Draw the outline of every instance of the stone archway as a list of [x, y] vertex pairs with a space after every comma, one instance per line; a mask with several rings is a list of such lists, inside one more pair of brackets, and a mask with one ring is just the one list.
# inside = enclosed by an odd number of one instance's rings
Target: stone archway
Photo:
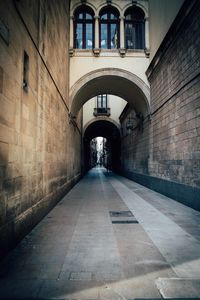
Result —
[[99, 116], [97, 117], [96, 117], [92, 119], [88, 122], [87, 122], [83, 128], [83, 137], [85, 133], [85, 132], [89, 126], [95, 122], [102, 121], [110, 122], [111, 123], [120, 130], [120, 126], [117, 122], [110, 118], [105, 116]]
[[98, 137], [99, 136], [106, 138], [110, 145], [110, 155], [111, 159], [110, 164], [111, 169], [116, 170], [114, 171], [119, 171], [120, 167], [120, 159], [121, 145], [121, 141], [120, 130], [118, 124], [107, 119], [102, 118], [92, 122], [88, 122], [87, 126], [85, 126], [84, 135], [83, 134], [84, 156], [84, 169], [87, 170], [90, 168], [89, 162], [90, 152], [90, 141], [94, 138]]
[[118, 96], [126, 100], [139, 114], [140, 111], [143, 115], [145, 117], [150, 114], [150, 94], [149, 87], [137, 76], [127, 71], [121, 69], [113, 68], [104, 68], [96, 70], [85, 75], [76, 82], [72, 87], [70, 91], [70, 111], [71, 115], [75, 117], [85, 102], [94, 97], [100, 94], [110, 94]]

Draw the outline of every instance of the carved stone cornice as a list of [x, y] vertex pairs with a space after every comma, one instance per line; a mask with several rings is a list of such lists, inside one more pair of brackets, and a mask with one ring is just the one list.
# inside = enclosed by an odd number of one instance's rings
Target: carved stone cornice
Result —
[[119, 51], [119, 53], [121, 57], [125, 57], [126, 53], [126, 49], [124, 48], [120, 48]]

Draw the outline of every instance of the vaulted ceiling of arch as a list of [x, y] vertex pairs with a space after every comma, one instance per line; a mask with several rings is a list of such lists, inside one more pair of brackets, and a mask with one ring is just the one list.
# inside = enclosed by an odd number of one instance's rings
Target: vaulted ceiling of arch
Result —
[[96, 137], [101, 136], [112, 142], [120, 139], [120, 133], [118, 128], [112, 123], [108, 121], [103, 120], [99, 120], [99, 121], [94, 122], [87, 127], [85, 131], [84, 137], [85, 141], [89, 141]]
[[147, 102], [144, 95], [143, 91], [135, 84], [129, 80], [120, 76], [113, 76], [101, 76], [91, 80], [83, 85], [74, 97], [72, 104], [71, 111], [73, 115], [76, 115], [83, 105], [86, 102], [90, 99], [100, 94], [109, 94], [118, 96], [122, 98], [128, 102], [138, 113], [141, 112], [144, 116], [148, 115], [148, 111]]

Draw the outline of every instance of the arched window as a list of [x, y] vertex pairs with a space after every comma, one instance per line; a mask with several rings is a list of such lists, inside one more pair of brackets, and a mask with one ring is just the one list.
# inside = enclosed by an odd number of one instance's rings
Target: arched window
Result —
[[75, 11], [74, 18], [74, 48], [81, 49], [92, 49], [94, 46], [94, 13], [91, 8], [90, 8], [86, 6], [81, 6]]
[[144, 28], [145, 24], [144, 19], [145, 16], [143, 11], [139, 8], [135, 6], [128, 9], [125, 14], [125, 47], [128, 49], [144, 49], [145, 45], [145, 32]]
[[109, 49], [119, 48], [119, 13], [114, 8], [110, 7], [106, 7], [105, 9], [104, 7], [100, 13], [100, 48]]

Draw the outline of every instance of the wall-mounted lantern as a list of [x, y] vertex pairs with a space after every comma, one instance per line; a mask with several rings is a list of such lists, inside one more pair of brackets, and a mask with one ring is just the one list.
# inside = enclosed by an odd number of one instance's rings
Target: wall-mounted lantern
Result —
[[132, 130], [133, 132], [133, 118], [129, 117], [127, 122], [126, 125], [126, 129], [129, 135], [131, 132]]
[[[129, 135], [132, 131], [133, 131], [137, 129], [141, 130], [142, 132], [143, 130], [143, 124], [144, 118], [142, 113], [138, 113], [137, 112], [136, 117], [129, 117], [126, 124], [126, 129]], [[136, 124], [135, 122], [132, 121], [136, 120]], [[135, 127], [134, 124], [134, 122], [135, 123]]]

